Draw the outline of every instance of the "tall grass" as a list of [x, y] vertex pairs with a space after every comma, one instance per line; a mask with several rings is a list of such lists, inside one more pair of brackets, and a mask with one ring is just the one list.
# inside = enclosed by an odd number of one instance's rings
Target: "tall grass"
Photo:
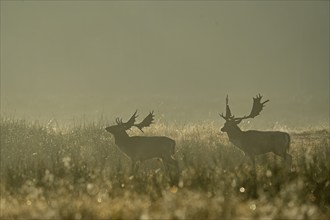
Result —
[[[159, 160], [149, 160], [142, 164], [138, 173], [133, 176], [130, 175], [130, 161], [116, 147], [112, 136], [104, 130], [105, 122], [83, 124], [59, 129], [59, 126], [51, 123], [46, 124], [15, 119], [1, 118], [0, 125], [1, 148], [0, 219], [28, 218], [51, 219], [194, 219], [251, 218], [261, 219], [268, 218], [295, 219], [327, 219], [330, 215], [330, 162], [329, 130], [312, 130], [298, 133], [290, 132], [292, 141], [290, 152], [293, 157], [293, 171], [289, 172], [284, 168], [282, 159], [270, 154], [257, 157], [257, 176], [254, 180], [251, 163], [244, 158], [244, 154], [230, 143], [225, 134], [220, 133], [218, 123], [205, 124], [175, 125], [156, 124], [146, 130], [145, 135], [166, 135], [177, 141], [177, 151], [175, 155], [180, 167], [180, 179], [174, 186]], [[131, 131], [129, 135], [142, 135], [137, 131]]]

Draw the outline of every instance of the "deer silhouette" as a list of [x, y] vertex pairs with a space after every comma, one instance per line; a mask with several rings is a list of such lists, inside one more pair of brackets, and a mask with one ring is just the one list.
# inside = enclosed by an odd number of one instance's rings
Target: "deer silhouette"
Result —
[[220, 114], [221, 117], [226, 121], [224, 125], [221, 129], [222, 132], [226, 132], [229, 138], [229, 141], [239, 148], [248, 156], [252, 159], [253, 165], [255, 168], [255, 156], [266, 153], [271, 152], [283, 158], [286, 162], [287, 166], [291, 167], [292, 157], [288, 152], [290, 145], [290, 137], [288, 133], [277, 131], [259, 131], [253, 130], [243, 131], [237, 126], [242, 120], [250, 118], [254, 118], [259, 115], [265, 105], [269, 100], [261, 102], [262, 97], [259, 93], [253, 100], [253, 106], [251, 112], [248, 116], [240, 117], [236, 117], [231, 114], [230, 108], [228, 104], [228, 94], [226, 100], [226, 115]]
[[150, 159], [155, 158], [160, 158], [162, 161], [166, 170], [173, 166], [178, 171], [178, 165], [177, 161], [173, 157], [175, 150], [175, 146], [176, 144], [174, 140], [164, 136], [134, 136], [130, 137], [126, 131], [135, 126], [143, 132], [143, 128], [149, 126], [153, 123], [154, 117], [153, 112], [150, 112], [142, 122], [138, 124], [134, 124], [137, 117], [137, 111], [136, 111], [126, 123], [122, 122], [122, 119], [116, 118], [116, 124], [105, 128], [109, 132], [113, 135], [115, 139], [115, 143], [120, 150], [131, 159], [132, 163], [132, 167], [131, 171], [134, 173], [138, 171], [139, 166], [140, 162]]

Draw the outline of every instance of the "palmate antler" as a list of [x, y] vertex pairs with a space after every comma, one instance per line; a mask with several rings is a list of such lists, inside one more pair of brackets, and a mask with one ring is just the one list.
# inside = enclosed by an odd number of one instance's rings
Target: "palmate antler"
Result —
[[122, 119], [116, 118], [116, 121], [117, 125], [123, 126], [125, 129], [126, 130], [130, 129], [134, 124], [135, 123], [135, 119], [139, 116], [135, 115], [137, 114], [137, 109], [134, 114], [131, 117], [126, 123], [122, 122]]
[[153, 116], [153, 111], [149, 113], [146, 117], [141, 123], [137, 124], [135, 124], [135, 121], [138, 116], [137, 113], [137, 109], [135, 112], [127, 122], [125, 123], [122, 122], [122, 119], [116, 118], [116, 121], [117, 125], [122, 126], [126, 130], [130, 129], [133, 125], [134, 126], [138, 128], [143, 132], [142, 128], [150, 126], [151, 123], [152, 125], [154, 118], [153, 120], [154, 114]]
[[222, 114], [219, 115], [224, 118], [226, 121], [233, 120], [238, 124], [244, 119], [251, 118], [253, 118], [260, 114], [260, 113], [265, 105], [269, 100], [267, 100], [263, 102], [261, 102], [262, 97], [260, 94], [253, 98], [253, 104], [252, 109], [249, 115], [248, 116], [240, 117], [237, 118], [232, 115], [228, 104], [228, 96], [227, 94], [226, 103], [226, 116], [225, 116]]
[[235, 122], [238, 124], [239, 123], [244, 119], [251, 118], [253, 118], [259, 115], [265, 105], [269, 100], [267, 100], [263, 102], [261, 102], [262, 97], [260, 94], [253, 98], [253, 106], [251, 111], [249, 115], [247, 116], [242, 117], [238, 118], [235, 118]]
[[154, 118], [153, 111], [151, 111], [142, 122], [138, 124], [134, 124], [134, 126], [135, 126], [141, 130], [143, 132], [143, 130], [142, 130], [145, 126], [146, 127], [150, 126], [153, 122]]

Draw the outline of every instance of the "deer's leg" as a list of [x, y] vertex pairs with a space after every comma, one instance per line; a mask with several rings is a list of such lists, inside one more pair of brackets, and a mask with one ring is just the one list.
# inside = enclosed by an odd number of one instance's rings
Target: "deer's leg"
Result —
[[178, 163], [175, 159], [170, 156], [169, 159], [170, 157], [169, 161], [172, 166], [175, 167], [176, 170], [178, 171], [179, 170]]
[[168, 158], [164, 157], [161, 157], [162, 162], [164, 167], [165, 172], [168, 172], [170, 170], [169, 167], [170, 162], [169, 162]]
[[133, 160], [132, 160], [131, 173], [134, 174], [136, 165], [136, 162]]
[[248, 154], [246, 153], [244, 159], [244, 160], [248, 162], [248, 161], [252, 162], [252, 167], [255, 172], [255, 156], [250, 154]]
[[289, 169], [291, 169], [292, 163], [292, 156], [290, 154], [286, 153], [284, 159], [285, 157], [286, 164]]
[[179, 169], [178, 162], [176, 160], [172, 159], [172, 164], [175, 169], [175, 172], [178, 176], [180, 172]]
[[[171, 180], [171, 184], [173, 185], [177, 185], [179, 181], [179, 171], [178, 162], [169, 155], [162, 158], [163, 160], [164, 167], [167, 169], [165, 170], [168, 174]], [[174, 169], [169, 169], [171, 168], [176, 168]]]
[[138, 171], [139, 167], [139, 163], [140, 165], [139, 161], [133, 160], [132, 161], [132, 165], [131, 170], [132, 174], [134, 174]]
[[256, 170], [255, 157], [251, 155], [249, 155], [250, 158], [252, 162], [254, 175], [256, 176]]
[[168, 171], [169, 169], [169, 165], [173, 167], [178, 171], [178, 162], [170, 156], [163, 156], [162, 159], [164, 163], [164, 167], [165, 166]]
[[253, 165], [253, 169], [252, 173], [253, 177], [252, 176], [253, 180], [252, 180], [253, 182], [252, 197], [255, 198], [257, 198], [257, 174], [255, 162], [255, 156], [253, 155], [249, 155], [252, 161]]
[[238, 163], [234, 165], [234, 169], [236, 170], [240, 170], [244, 169], [244, 168], [246, 164], [249, 159], [248, 159], [246, 154], [244, 152], [244, 156], [240, 161], [239, 163], [238, 161]]
[[291, 169], [292, 161], [292, 156], [289, 154], [285, 152], [280, 152], [282, 153], [275, 152], [275, 154], [283, 158], [285, 162], [286, 168], [287, 168]]

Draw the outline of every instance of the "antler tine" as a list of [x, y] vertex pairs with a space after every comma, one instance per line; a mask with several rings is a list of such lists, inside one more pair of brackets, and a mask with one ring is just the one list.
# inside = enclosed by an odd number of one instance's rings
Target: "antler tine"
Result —
[[226, 120], [226, 118], [223, 114], [222, 112], [221, 114], [218, 115], [220, 116], [224, 119]]
[[261, 103], [262, 102], [260, 102], [263, 96], [261, 94], [260, 96], [260, 92], [256, 97], [257, 98], [253, 98], [255, 101], [255, 99], [259, 100], [259, 101], [264, 107], [264, 104], [268, 102], [269, 100], [269, 99]]
[[241, 122], [244, 119], [257, 117], [255, 116], [259, 115], [263, 108], [264, 106], [265, 108], [265, 103], [269, 102], [269, 100], [267, 100], [263, 102], [261, 102], [262, 97], [259, 93], [256, 97], [253, 97], [253, 104], [252, 109], [249, 115], [239, 118], [235, 118], [235, 120], [237, 124]]
[[154, 118], [154, 111], [151, 111], [142, 122], [138, 124], [134, 124], [134, 126], [136, 126], [138, 128], [143, 132], [143, 130], [141, 130], [145, 127], [146, 127], [150, 126], [153, 122]]
[[229, 104], [229, 99], [227, 94], [226, 99], [226, 116], [225, 116], [227, 121], [228, 120], [231, 118], [233, 118], [230, 108], [228, 102]]
[[229, 104], [229, 99], [227, 94], [226, 99], [226, 114], [224, 117], [223, 113], [219, 114], [219, 115], [227, 121], [233, 119], [234, 117], [231, 113], [231, 112], [228, 102]]
[[268, 100], [270, 99], [265, 100], [267, 101], [261, 102], [261, 100], [263, 96], [262, 97], [259, 93], [258, 97], [257, 95], [255, 99], [254, 97], [253, 100], [257, 100], [262, 106], [262, 107], [266, 106], [264, 104], [270, 101]]
[[129, 120], [125, 123], [123, 123], [125, 126], [126, 130], [129, 129], [134, 125], [135, 121], [135, 119], [139, 116], [135, 115], [137, 114], [137, 110], [136, 110]]

